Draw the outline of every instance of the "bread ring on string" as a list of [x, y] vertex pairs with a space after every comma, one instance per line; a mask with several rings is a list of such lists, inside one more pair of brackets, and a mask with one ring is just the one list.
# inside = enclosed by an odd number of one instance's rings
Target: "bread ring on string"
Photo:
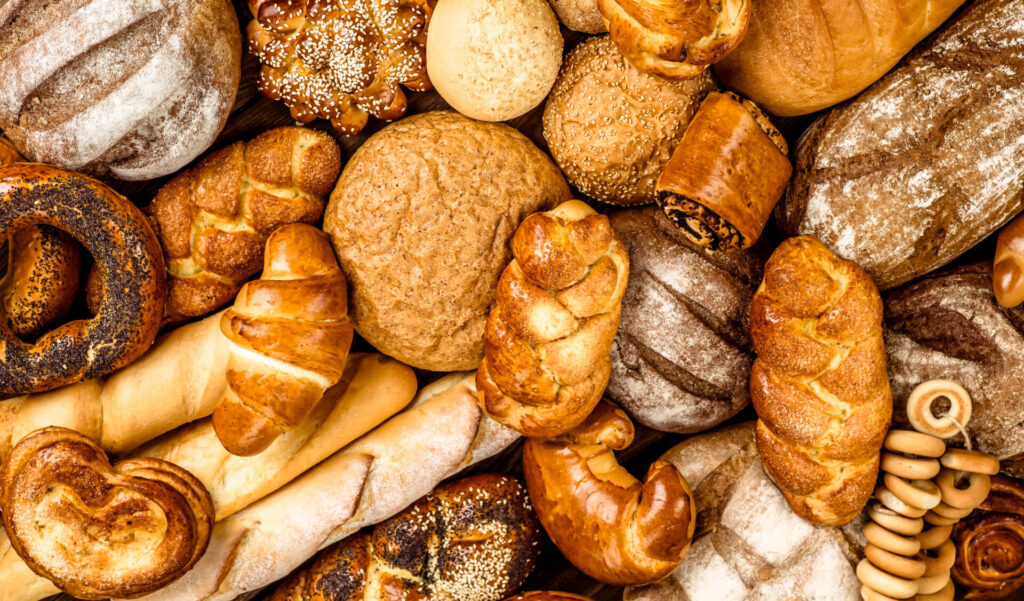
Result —
[[938, 487], [929, 480], [918, 480], [910, 481], [888, 473], [883, 476], [884, 485], [890, 492], [911, 507], [926, 509], [932, 509], [942, 501], [942, 495]]
[[955, 596], [955, 588], [952, 580], [949, 580], [941, 590], [932, 594], [922, 594], [920, 593], [916, 596], [915, 601], [953, 601]]
[[941, 502], [931, 510], [939, 516], [959, 520], [965, 517], [974, 511], [975, 507], [959, 508], [953, 507], [943, 502]]
[[956, 553], [955, 546], [948, 537], [936, 548], [930, 549], [926, 549], [922, 545], [922, 556], [925, 566], [924, 576], [931, 576], [951, 570], [955, 562]]
[[929, 576], [925, 576], [917, 579], [918, 595], [929, 595], [938, 593], [951, 581], [949, 569], [937, 574]]
[[946, 451], [946, 445], [942, 439], [932, 435], [908, 430], [890, 430], [884, 442], [884, 447], [890, 451], [923, 457], [934, 458], [940, 458]]
[[914, 556], [904, 556], [886, 550], [869, 543], [864, 549], [864, 555], [874, 566], [895, 576], [908, 579], [916, 579], [925, 575], [926, 567], [924, 560]]
[[882, 594], [871, 589], [863, 585], [860, 591], [861, 597], [864, 601], [899, 601], [891, 597]]
[[887, 530], [879, 525], [874, 523], [869, 523], [864, 526], [863, 532], [865, 537], [869, 543], [890, 552], [906, 556], [914, 556], [920, 549], [920, 541], [914, 536], [903, 536]]
[[[942, 501], [949, 506], [960, 509], [967, 508], [975, 508], [985, 500], [990, 490], [990, 478], [986, 473], [960, 472], [950, 469], [943, 469], [937, 477], [935, 481], [941, 492]], [[967, 488], [958, 488], [958, 481], [962, 478], [968, 482]]]
[[901, 578], [888, 573], [875, 566], [867, 559], [863, 559], [857, 564], [856, 575], [864, 586], [893, 599], [908, 599], [915, 596], [918, 591], [917, 580]]
[[935, 549], [942, 545], [944, 541], [949, 540], [952, 530], [952, 526], [942, 526], [929, 529], [916, 536], [919, 541], [921, 549]]
[[911, 519], [923, 517], [929, 511], [926, 509], [915, 507], [908, 504], [890, 491], [883, 485], [879, 484], [874, 491], [874, 497], [886, 507], [896, 513]]
[[[957, 383], [946, 380], [930, 380], [920, 384], [911, 392], [906, 404], [907, 417], [917, 431], [943, 438], [949, 438], [960, 432], [960, 428], [971, 419], [972, 405], [969, 393]], [[941, 417], [935, 415], [932, 409], [933, 402], [940, 398], [946, 398], [950, 403], [950, 409]]]
[[950, 449], [939, 459], [943, 467], [953, 470], [989, 475], [989, 476], [998, 474], [1000, 470], [1000, 461], [989, 454], [976, 451], [961, 449]]
[[924, 458], [912, 457], [892, 452], [883, 452], [881, 459], [880, 470], [908, 480], [929, 480], [937, 475], [942, 467], [939, 461], [933, 458]]
[[883, 528], [905, 536], [915, 536], [922, 532], [924, 524], [922, 518], [909, 518], [899, 514], [879, 503], [874, 503], [869, 506], [868, 513], [869, 518]]

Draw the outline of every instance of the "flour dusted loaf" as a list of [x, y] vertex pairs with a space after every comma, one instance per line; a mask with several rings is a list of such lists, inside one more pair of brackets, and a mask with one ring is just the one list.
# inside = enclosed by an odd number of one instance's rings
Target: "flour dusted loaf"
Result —
[[43, 3], [34, 0], [7, 0], [0, 8], [0, 127], [27, 158], [96, 174], [110, 173], [122, 179], [145, 180], [172, 173], [190, 162], [216, 139], [234, 102], [240, 76], [241, 37], [235, 10], [228, 0], [57, 0]]
[[630, 280], [623, 301], [622, 317], [611, 355], [611, 375], [606, 394], [626, 409], [636, 421], [659, 430], [688, 433], [709, 429], [734, 415], [749, 403], [748, 381], [753, 357], [747, 323], [751, 298], [761, 278], [762, 258], [754, 250], [718, 254], [690, 242], [656, 206], [612, 213], [611, 224], [627, 246], [632, 266]]
[[[905, 408], [908, 395], [920, 382], [940, 378], [952, 380], [963, 386], [971, 395], [973, 411], [966, 429], [976, 448], [1005, 460], [1003, 467], [1017, 475], [1024, 475], [1024, 428], [1021, 424], [1024, 401], [1024, 307], [1006, 309], [998, 306], [991, 289], [991, 266], [981, 263], [945, 270], [914, 283], [891, 291], [885, 297], [885, 338], [894, 403], [893, 421], [904, 427], [908, 425]], [[958, 434], [952, 441], [963, 443]]]
[[935, 269], [966, 251], [1024, 208], [1024, 161], [1024, 138], [1019, 134], [1024, 126], [1024, 0], [983, 0], [973, 3], [875, 85], [849, 103], [832, 110], [805, 132], [796, 153], [796, 170], [789, 191], [776, 212], [781, 226], [789, 233], [813, 234], [843, 258], [854, 260], [868, 271], [880, 289], [892, 287]]
[[476, 122], [452, 112], [432, 112], [406, 118], [383, 129], [368, 140], [350, 159], [329, 201], [324, 224], [350, 285], [350, 316], [356, 331], [382, 352], [418, 368], [440, 371], [475, 369], [482, 359], [484, 327], [500, 274], [512, 257], [509, 242], [520, 222], [533, 212], [547, 210], [572, 196], [557, 167], [522, 134], [507, 125]]
[[782, 495], [765, 474], [755, 446], [753, 422], [747, 422], [690, 438], [668, 451], [661, 459], [675, 465], [692, 488], [697, 507], [697, 528], [692, 546], [680, 566], [665, 580], [651, 585], [626, 588], [623, 601], [700, 601], [711, 600], [752, 601], [784, 599], [788, 601], [858, 601], [860, 585], [853, 570], [861, 544], [858, 521], [841, 529], [812, 526], [793, 514]]

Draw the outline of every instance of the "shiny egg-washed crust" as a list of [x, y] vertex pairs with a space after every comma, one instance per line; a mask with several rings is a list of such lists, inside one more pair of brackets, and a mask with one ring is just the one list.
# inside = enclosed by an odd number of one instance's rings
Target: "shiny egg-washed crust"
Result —
[[992, 280], [993, 290], [997, 301], [1002, 307], [1013, 308], [1024, 302], [1024, 217], [1018, 217], [1009, 223], [998, 235], [994, 259]]
[[210, 497], [201, 483], [186, 470], [162, 460], [147, 458], [125, 460], [112, 467], [106, 455], [90, 438], [66, 428], [50, 427], [35, 431], [17, 444], [6, 461], [0, 488], [3, 523], [12, 545], [32, 570], [50, 579], [64, 592], [86, 600], [138, 596], [169, 584], [188, 571], [204, 553], [212, 531], [214, 511]]
[[399, 84], [420, 92], [432, 88], [427, 74], [425, 47], [427, 25], [436, 0], [356, 0], [344, 3], [324, 0], [248, 0], [250, 11], [256, 18], [250, 22], [247, 32], [249, 50], [263, 63], [259, 78], [259, 88], [268, 97], [285, 102], [295, 119], [304, 123], [320, 118], [328, 119], [340, 134], [357, 134], [366, 124], [370, 115], [389, 121], [400, 118], [406, 112], [407, 100]]
[[323, 212], [326, 195], [331, 191], [341, 167], [341, 151], [331, 136], [319, 131], [297, 127], [280, 127], [265, 132], [250, 141], [237, 143], [206, 156], [197, 166], [177, 176], [162, 187], [154, 200], [144, 211], [151, 220], [163, 246], [167, 268], [169, 292], [166, 314], [167, 322], [174, 323], [206, 314], [232, 301], [244, 282], [261, 270], [265, 239], [277, 228], [290, 223], [317, 223]]
[[504, 601], [592, 601], [590, 598], [575, 594], [557, 591], [529, 591], [517, 595]]
[[638, 481], [615, 460], [614, 451], [626, 449], [632, 442], [636, 431], [624, 411], [604, 400], [583, 423], [567, 434], [547, 440], [528, 439], [524, 447], [523, 464], [528, 489], [541, 523], [557, 547], [576, 567], [593, 578], [615, 586], [640, 585], [659, 581], [677, 568], [691, 545], [696, 526], [696, 506], [688, 484], [675, 467], [662, 460], [650, 465], [645, 482]]
[[611, 370], [610, 353], [621, 315], [621, 300], [628, 282], [629, 255], [605, 215], [600, 215], [584, 203], [573, 199], [550, 211], [529, 216], [515, 232], [511, 244], [514, 257], [498, 281], [495, 305], [488, 318], [484, 336], [485, 355], [476, 375], [481, 405], [491, 418], [530, 437], [549, 437], [565, 433], [581, 423], [597, 404], [607, 385]]
[[81, 380], [103, 376], [131, 362], [147, 350], [156, 337], [164, 309], [167, 291], [160, 245], [145, 217], [134, 205], [105, 185], [84, 175], [48, 166], [22, 163], [0, 168], [0, 232], [10, 232], [34, 224], [50, 225], [66, 231], [90, 252], [105, 282], [94, 319], [69, 322], [46, 334], [33, 345], [21, 341], [8, 328], [4, 319], [0, 326], [0, 346], [3, 350], [0, 374], [0, 392], [14, 394], [44, 391]]
[[312, 565], [292, 575], [277, 589], [270, 601], [376, 601], [382, 599], [457, 599], [471, 601], [497, 601], [519, 588], [532, 570], [539, 554], [540, 528], [525, 489], [514, 477], [496, 474], [480, 474], [443, 485], [396, 516], [376, 526], [372, 532], [354, 535], [320, 553]]
[[836, 526], [848, 523], [858, 515], [873, 492], [879, 465], [879, 452], [891, 420], [892, 406], [881, 327], [882, 307], [880, 296], [869, 276], [854, 263], [838, 258], [816, 239], [805, 236], [785, 240], [775, 251], [765, 267], [764, 280], [754, 296], [751, 309], [751, 337], [757, 356], [751, 374], [751, 398], [758, 415], [757, 446], [767, 471], [797, 514], [814, 524]]
[[1024, 480], [995, 474], [991, 479], [990, 493], [980, 507], [982, 513], [959, 523], [953, 528], [952, 539], [956, 545], [957, 555], [952, 572], [953, 580], [960, 586], [964, 600], [983, 601], [1006, 598], [1024, 586]]
[[212, 423], [219, 439], [229, 452], [249, 457], [264, 450], [282, 434], [297, 427], [306, 419], [327, 390], [342, 378], [353, 337], [353, 328], [347, 317], [347, 285], [326, 235], [313, 225], [291, 224], [280, 228], [267, 239], [263, 272], [260, 279], [243, 285], [234, 304], [221, 318], [221, 330], [231, 342], [231, 356], [227, 369], [227, 388], [212, 416]]
[[612, 39], [621, 52], [640, 70], [669, 79], [689, 79], [700, 75], [710, 65], [724, 58], [744, 37], [750, 20], [751, 0], [598, 0], [598, 6]]

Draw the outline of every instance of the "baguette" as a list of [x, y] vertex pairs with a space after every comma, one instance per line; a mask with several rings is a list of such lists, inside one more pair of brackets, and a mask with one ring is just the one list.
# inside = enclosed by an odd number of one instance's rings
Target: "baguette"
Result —
[[506, 448], [519, 435], [485, 416], [478, 407], [473, 374], [452, 374], [421, 390], [412, 408], [398, 415], [277, 492], [216, 524], [208, 551], [189, 573], [168, 587], [142, 598], [148, 601], [227, 601], [284, 577], [319, 550], [342, 539], [365, 526], [381, 522], [429, 492], [438, 483], [458, 471]]

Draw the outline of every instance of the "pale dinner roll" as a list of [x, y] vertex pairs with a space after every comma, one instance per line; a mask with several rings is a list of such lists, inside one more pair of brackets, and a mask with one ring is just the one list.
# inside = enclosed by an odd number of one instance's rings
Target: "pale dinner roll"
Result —
[[548, 100], [543, 117], [543, 132], [553, 156], [571, 183], [583, 193], [597, 200], [625, 206], [655, 203], [655, 183], [705, 95], [717, 86], [708, 71], [693, 79], [675, 82], [640, 72], [620, 54], [608, 35], [585, 41], [568, 55]]
[[547, 95], [557, 76], [561, 61], [563, 46], [558, 20], [545, 0], [505, 0], [499, 3], [488, 0], [440, 0], [435, 8], [429, 24], [426, 48], [428, 76], [445, 101], [462, 114], [478, 120], [501, 121], [518, 117], [539, 105]]
[[474, 370], [482, 360], [484, 328], [501, 272], [512, 258], [509, 242], [520, 222], [534, 212], [547, 210], [572, 197], [562, 176], [547, 156], [518, 131], [503, 124], [481, 123], [447, 111], [416, 115], [391, 124], [367, 140], [348, 162], [327, 206], [324, 224], [349, 283], [349, 314], [356, 331], [380, 351], [414, 367], [437, 371]]

